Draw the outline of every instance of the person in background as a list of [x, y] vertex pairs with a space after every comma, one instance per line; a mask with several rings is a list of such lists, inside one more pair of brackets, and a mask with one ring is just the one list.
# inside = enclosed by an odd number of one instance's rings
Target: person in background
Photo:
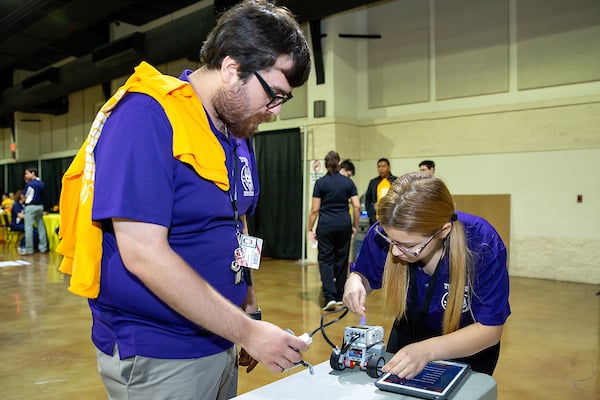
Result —
[[366, 316], [365, 299], [368, 294], [383, 287], [386, 311], [396, 317], [388, 342], [387, 351], [395, 354], [382, 369], [404, 378], [411, 378], [419, 374], [430, 360], [452, 359], [469, 363], [474, 371], [492, 375], [498, 360], [503, 327], [511, 312], [508, 299], [509, 289], [506, 248], [497, 231], [483, 218], [454, 210], [454, 201], [446, 185], [439, 179], [427, 174], [410, 173], [398, 178], [392, 185], [389, 192], [380, 202], [378, 223], [372, 226], [365, 237], [359, 256], [353, 265], [345, 287], [344, 302], [352, 312]]
[[396, 178], [390, 171], [390, 161], [386, 158], [382, 158], [377, 161], [378, 176], [370, 180], [365, 196], [365, 207], [369, 218], [370, 226], [377, 221], [377, 209], [379, 200], [387, 193], [391, 184]]
[[18, 190], [15, 194], [16, 202], [15, 200], [12, 206], [14, 208], [11, 213], [11, 220], [10, 225], [12, 230], [16, 231], [25, 232], [24, 223], [24, 207], [25, 197], [22, 191]]
[[35, 239], [34, 226], [37, 226], [38, 238], [39, 238], [38, 251], [44, 253], [48, 251], [48, 244], [47, 235], [43, 218], [43, 193], [45, 186], [43, 182], [38, 176], [38, 170], [34, 167], [30, 167], [25, 170], [24, 177], [26, 184], [23, 190], [25, 198], [25, 207], [24, 211], [25, 223], [25, 248], [18, 248], [19, 255], [30, 255], [34, 254], [34, 243]]
[[0, 204], [0, 209], [1, 207], [2, 211], [6, 211], [10, 212], [12, 206], [15, 201], [13, 197], [6, 193], [2, 193], [2, 200]]
[[435, 171], [435, 162], [431, 160], [424, 160], [419, 163], [419, 169], [420, 173], [426, 173], [424, 174], [434, 175]]
[[[24, 210], [25, 196], [21, 190], [19, 190], [14, 194], [15, 200], [12, 206], [10, 226], [11, 230], [17, 232], [25, 232], [25, 225], [24, 221], [25, 217]], [[34, 228], [34, 249], [39, 247], [39, 238], [38, 233], [36, 228]], [[23, 236], [19, 244], [20, 252], [24, 251], [25, 243], [25, 237]]]
[[348, 158], [340, 163], [340, 169], [339, 173], [349, 178], [350, 178], [354, 177], [355, 173], [355, 166]]
[[[341, 303], [347, 275], [350, 244], [351, 239], [358, 226], [358, 219], [360, 208], [356, 187], [352, 180], [340, 173], [340, 161], [339, 154], [334, 151], [330, 151], [325, 158], [326, 175], [316, 181], [313, 191], [312, 204], [308, 224], [308, 230], [309, 238], [313, 243], [318, 241], [318, 260], [324, 300], [323, 311], [331, 311], [337, 308]], [[348, 204], [350, 200], [353, 208], [353, 219], [348, 211]], [[313, 229], [318, 216], [318, 221], [316, 233]]]
[[[292, 89], [306, 83], [310, 70], [310, 51], [302, 30], [290, 11], [263, 0], [245, 0], [223, 13], [203, 44], [200, 54], [201, 67], [177, 78], [164, 75], [142, 62], [121, 89], [102, 107], [87, 140], [64, 177], [60, 206], [62, 239], [58, 250], [65, 256], [60, 270], [72, 274], [70, 290], [88, 297], [93, 320], [92, 340], [96, 348], [100, 375], [110, 398], [129, 399], [225, 399], [235, 397], [237, 389], [236, 344], [273, 372], [282, 372], [299, 363], [308, 346], [303, 340], [270, 323], [250, 317], [247, 313], [259, 314], [242, 245], [252, 241], [244, 232], [243, 215], [253, 212], [258, 196], [256, 165], [250, 139], [260, 123], [270, 121], [292, 97]], [[65, 188], [71, 180], [85, 179], [86, 162], [94, 167], [93, 199], [81, 197], [76, 185]], [[86, 265], [92, 277], [88, 283], [73, 267], [81, 253], [96, 255], [100, 262]], [[84, 242], [76, 238], [83, 225], [91, 232]], [[91, 219], [75, 219], [74, 201], [80, 215], [91, 214]]]

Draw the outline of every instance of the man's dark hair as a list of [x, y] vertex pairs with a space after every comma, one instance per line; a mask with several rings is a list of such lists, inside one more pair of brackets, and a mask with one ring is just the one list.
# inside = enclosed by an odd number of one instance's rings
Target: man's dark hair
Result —
[[225, 56], [230, 56], [238, 62], [240, 66], [239, 76], [244, 82], [253, 72], [265, 69], [270, 69], [281, 55], [289, 55], [293, 61], [293, 67], [283, 72], [290, 86], [295, 87], [302, 86], [308, 79], [311, 64], [309, 48], [304, 34], [291, 12], [286, 7], [279, 7], [265, 0], [246, 0], [226, 11], [218, 20], [217, 24], [209, 34], [200, 51], [200, 62], [209, 69], [219, 69]]
[[390, 163], [388, 159], [386, 158], [380, 158], [377, 162], [378, 165], [381, 162], [385, 162], [389, 167], [390, 165]]
[[344, 169], [349, 172], [351, 172], [354, 177], [355, 173], [355, 167], [353, 163], [348, 159], [345, 160], [340, 163], [340, 169]]
[[26, 171], [32, 173], [37, 177], [38, 175], [38, 169], [35, 167], [30, 167], [26, 168]]
[[424, 161], [420, 162], [418, 166], [420, 167], [424, 165], [425, 166], [429, 169], [431, 169], [435, 168], [435, 162], [431, 160], [422, 160]]
[[333, 151], [329, 151], [327, 155], [325, 157], [325, 166], [328, 172], [328, 174], [333, 174], [339, 171], [340, 165], [340, 160], [339, 155], [337, 152]]

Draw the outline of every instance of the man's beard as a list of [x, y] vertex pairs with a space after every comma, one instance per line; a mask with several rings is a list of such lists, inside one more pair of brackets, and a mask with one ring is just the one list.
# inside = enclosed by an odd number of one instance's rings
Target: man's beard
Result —
[[237, 138], [248, 138], [255, 134], [259, 125], [264, 122], [272, 121], [273, 115], [267, 112], [254, 114], [249, 116], [248, 105], [249, 103], [247, 94], [244, 86], [240, 85], [231, 90], [221, 89], [214, 95], [212, 101], [214, 109], [218, 117], [225, 125], [230, 134]]

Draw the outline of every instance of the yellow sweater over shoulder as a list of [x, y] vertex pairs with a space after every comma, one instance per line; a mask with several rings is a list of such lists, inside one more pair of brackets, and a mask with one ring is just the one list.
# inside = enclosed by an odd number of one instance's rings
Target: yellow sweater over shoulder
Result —
[[94, 150], [106, 121], [115, 107], [123, 97], [132, 92], [146, 94], [154, 98], [163, 108], [171, 124], [173, 131], [173, 156], [179, 160], [188, 164], [202, 177], [213, 182], [222, 190], [229, 190], [229, 185], [224, 150], [211, 129], [202, 105], [189, 83], [174, 77], [162, 74], [147, 63], [143, 62], [135, 68], [135, 72], [102, 107], [95, 119], [85, 142], [78, 152], [62, 179], [62, 188], [60, 200], [61, 221], [59, 234], [61, 241], [56, 251], [64, 256], [59, 271], [71, 275], [69, 290], [74, 293], [89, 298], [97, 298], [100, 288], [100, 266], [102, 255], [102, 233], [101, 224], [92, 220], [92, 208], [94, 192], [95, 165]]

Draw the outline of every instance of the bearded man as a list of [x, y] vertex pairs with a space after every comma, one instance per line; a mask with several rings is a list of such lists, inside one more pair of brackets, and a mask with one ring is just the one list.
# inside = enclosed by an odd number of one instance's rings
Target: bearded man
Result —
[[110, 398], [135, 399], [161, 398], [220, 399], [235, 397], [237, 387], [236, 345], [274, 372], [281, 372], [300, 362], [307, 343], [272, 324], [249, 317], [258, 312], [250, 274], [241, 246], [254, 238], [247, 236], [244, 216], [254, 210], [259, 193], [254, 155], [250, 140], [260, 123], [271, 120], [292, 97], [291, 90], [306, 83], [310, 69], [309, 49], [304, 34], [288, 9], [260, 0], [242, 2], [222, 15], [206, 40], [200, 53], [201, 67], [194, 71], [184, 71], [179, 78], [163, 75], [147, 63], [140, 64], [133, 75], [101, 109], [85, 143], [63, 179], [60, 252], [65, 256], [61, 270], [72, 275], [70, 291], [88, 297], [93, 320], [92, 340], [96, 348], [100, 374]]

